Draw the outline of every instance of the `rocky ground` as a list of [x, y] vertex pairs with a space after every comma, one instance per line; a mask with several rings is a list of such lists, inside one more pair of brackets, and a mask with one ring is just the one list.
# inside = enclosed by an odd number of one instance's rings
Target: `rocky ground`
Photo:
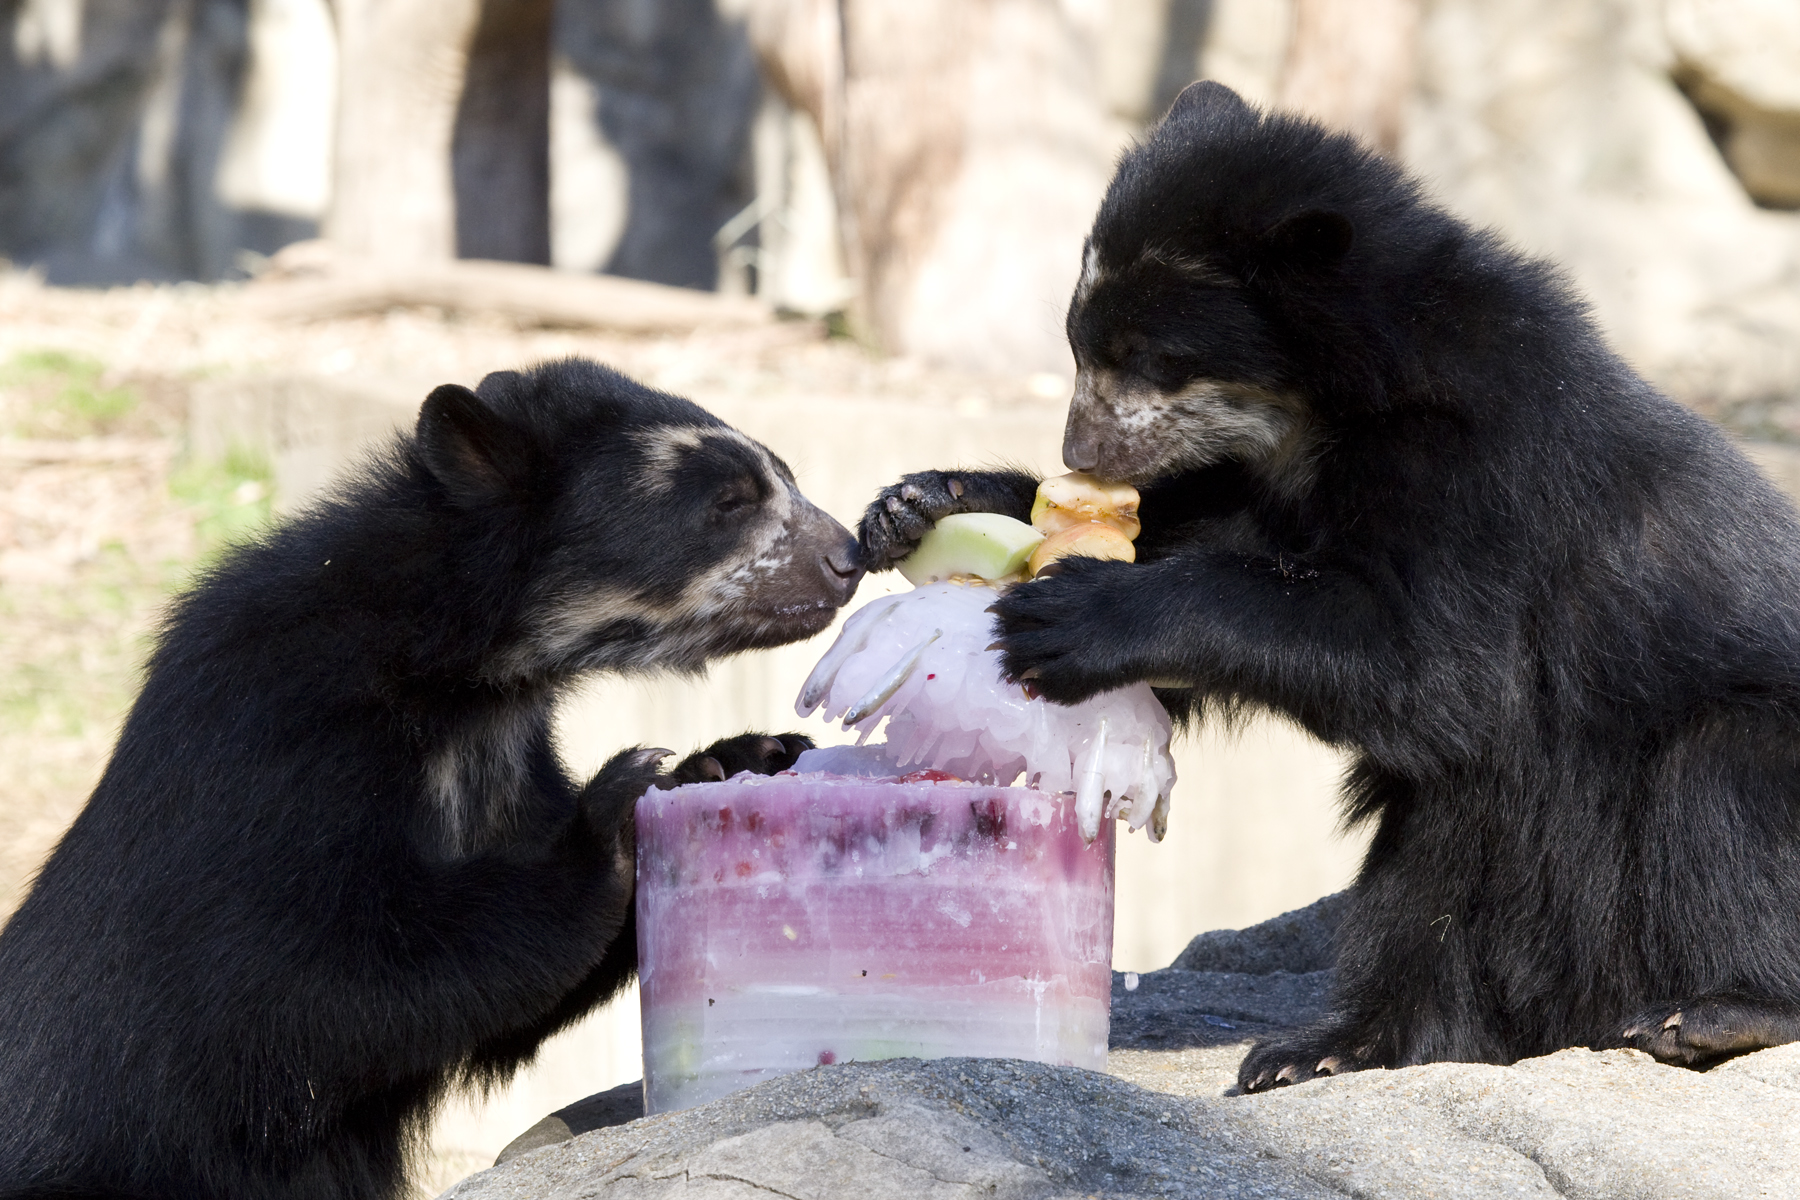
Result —
[[1728, 1200], [1800, 1196], [1800, 1045], [1762, 1051], [1700, 1073], [1661, 1065], [1639, 1052], [1569, 1050], [1509, 1067], [1449, 1064], [1339, 1076], [1248, 1098], [1235, 1090], [1236, 1066], [1253, 1037], [1315, 1016], [1329, 984], [1328, 943], [1342, 901], [1332, 898], [1246, 931], [1202, 935], [1169, 970], [1115, 979], [1113, 1045], [1106, 1074], [1002, 1060], [911, 1060], [817, 1068], [684, 1112], [635, 1119], [642, 1106], [626, 1088], [552, 1116], [507, 1150], [500, 1165], [449, 1190], [444, 1200], [662, 1200], [748, 1200], [752, 1197], [972, 1200], [976, 1198], [1192, 1197], [1196, 1200], [1497, 1200], [1526, 1196], [1591, 1200]]

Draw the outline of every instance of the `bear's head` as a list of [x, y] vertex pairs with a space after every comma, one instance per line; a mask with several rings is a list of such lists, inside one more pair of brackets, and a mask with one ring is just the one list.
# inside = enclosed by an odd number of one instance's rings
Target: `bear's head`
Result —
[[864, 571], [856, 542], [848, 530], [801, 495], [790, 469], [772, 451], [688, 401], [655, 391], [591, 362], [572, 358], [527, 371], [490, 373], [474, 391], [450, 384], [434, 389], [421, 409], [414, 444], [417, 460], [460, 536], [477, 540], [482, 574], [504, 574], [511, 625], [488, 671], [515, 677], [594, 670], [699, 669], [711, 658], [801, 640], [824, 629], [853, 594]]
[[1396, 225], [1417, 227], [1424, 207], [1399, 171], [1353, 141], [1300, 118], [1258, 112], [1222, 85], [1203, 81], [1187, 88], [1145, 142], [1125, 154], [1094, 222], [1066, 323], [1079, 374], [1065, 432], [1064, 455], [1068, 467], [1132, 484], [1229, 459], [1277, 470], [1283, 458], [1301, 455], [1314, 416], [1380, 393], [1385, 366], [1364, 314], [1388, 267], [1381, 247], [1393, 245]]

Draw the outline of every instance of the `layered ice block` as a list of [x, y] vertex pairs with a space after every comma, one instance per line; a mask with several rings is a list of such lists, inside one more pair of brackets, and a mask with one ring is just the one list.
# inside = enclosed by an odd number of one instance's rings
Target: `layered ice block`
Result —
[[648, 793], [637, 803], [638, 926], [647, 1112], [694, 1106], [770, 1077], [822, 1064], [900, 1057], [991, 1056], [1102, 1068], [1107, 1050], [1113, 903], [1113, 822], [1090, 846], [1080, 837], [1073, 796], [918, 776], [880, 780], [817, 773], [751, 776]]

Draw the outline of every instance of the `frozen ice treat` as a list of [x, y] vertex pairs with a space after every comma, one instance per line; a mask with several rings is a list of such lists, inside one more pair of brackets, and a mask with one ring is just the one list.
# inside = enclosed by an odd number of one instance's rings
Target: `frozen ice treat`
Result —
[[1101, 1069], [1106, 1062], [1113, 902], [1111, 829], [1091, 845], [1080, 836], [1068, 797], [940, 779], [864, 779], [808, 773], [732, 780], [650, 792], [638, 805], [638, 919], [647, 1112], [689, 1107], [778, 1074], [823, 1064], [901, 1057], [1011, 1057]]
[[1174, 778], [1168, 717], [1145, 683], [1112, 691], [1068, 707], [1050, 703], [1002, 677], [989, 605], [1064, 553], [1132, 559], [1138, 497], [1133, 489], [1069, 475], [1041, 487], [1032, 525], [989, 513], [945, 518], [900, 567], [915, 590], [875, 601], [853, 614], [803, 686], [795, 708], [803, 715], [820, 709], [860, 735], [856, 744], [807, 751], [789, 772], [649, 792], [637, 805], [639, 949], [648, 1112], [692, 1106], [770, 1076], [821, 1064], [894, 1057], [999, 1056], [1099, 1068], [1105, 1064], [1110, 988], [1115, 817], [1161, 839]]

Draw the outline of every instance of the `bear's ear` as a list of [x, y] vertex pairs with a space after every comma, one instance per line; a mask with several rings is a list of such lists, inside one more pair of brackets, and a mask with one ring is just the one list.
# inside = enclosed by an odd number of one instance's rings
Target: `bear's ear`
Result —
[[1265, 236], [1265, 241], [1277, 261], [1304, 267], [1330, 267], [1341, 261], [1350, 248], [1354, 239], [1354, 228], [1349, 219], [1340, 213], [1328, 210], [1307, 210], [1284, 219], [1276, 224]]
[[417, 423], [416, 443], [427, 468], [459, 504], [470, 506], [502, 500], [527, 485], [532, 467], [529, 444], [521, 432], [489, 409], [473, 391], [459, 385], [447, 384], [435, 388], [423, 403]]
[[1212, 80], [1201, 80], [1188, 85], [1178, 94], [1164, 120], [1202, 119], [1218, 121], [1228, 119], [1237, 119], [1253, 115], [1250, 107], [1229, 87]]

